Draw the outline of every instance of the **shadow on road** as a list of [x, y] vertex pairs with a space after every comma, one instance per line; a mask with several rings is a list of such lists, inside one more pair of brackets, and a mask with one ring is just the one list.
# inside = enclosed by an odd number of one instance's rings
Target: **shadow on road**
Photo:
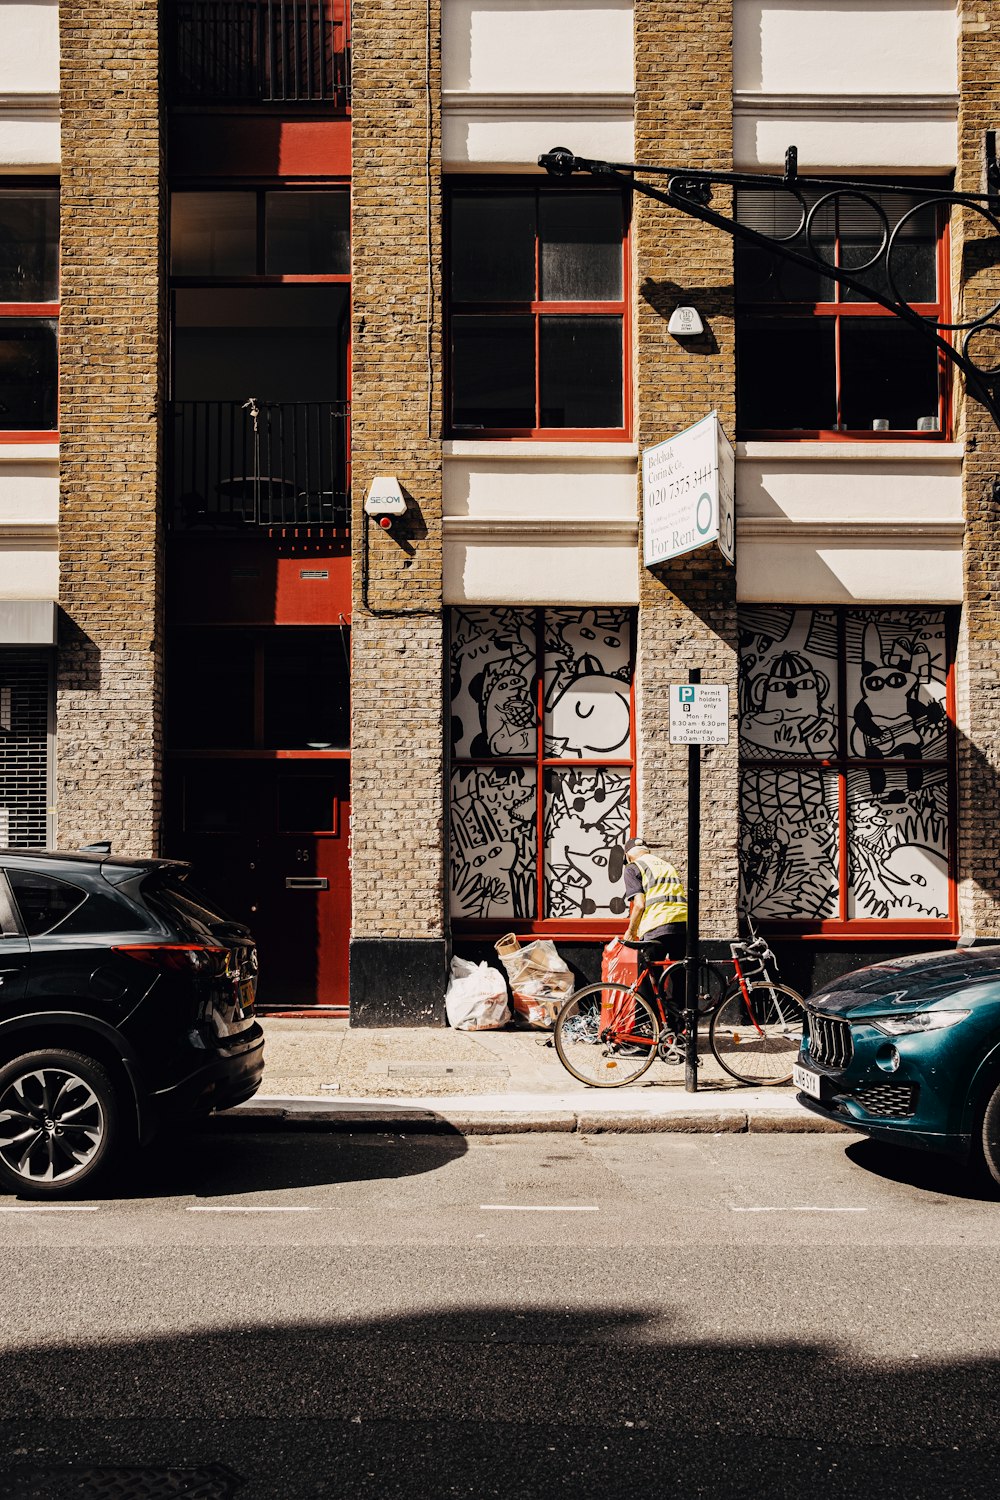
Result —
[[350, 1131], [317, 1123], [259, 1122], [244, 1122], [218, 1117], [195, 1125], [165, 1129], [149, 1146], [134, 1155], [100, 1192], [80, 1193], [94, 1201], [190, 1196], [206, 1199], [359, 1181], [388, 1180], [432, 1172], [465, 1154], [467, 1147], [464, 1137], [440, 1120], [433, 1121], [433, 1134]]
[[81, 1488], [80, 1469], [114, 1464], [182, 1469], [225, 1464], [243, 1478], [240, 1500], [298, 1500], [307, 1496], [357, 1500], [557, 1500], [628, 1500], [822, 1496], [824, 1500], [852, 1500], [876, 1490], [881, 1500], [994, 1499], [999, 1451], [995, 1421], [999, 1360], [893, 1365], [834, 1346], [785, 1340], [688, 1340], [682, 1313], [648, 1313], [622, 1302], [619, 1255], [606, 1310], [544, 1306], [489, 1306], [406, 1316], [268, 1326], [252, 1323], [216, 1332], [69, 1347], [24, 1347], [0, 1356], [0, 1493], [8, 1500], [80, 1500], [190, 1493], [183, 1489]]
[[891, 1145], [870, 1138], [850, 1143], [844, 1154], [855, 1165], [876, 1176], [941, 1197], [988, 1202], [1000, 1200], [1000, 1188], [989, 1176], [985, 1167], [969, 1165], [943, 1154]]

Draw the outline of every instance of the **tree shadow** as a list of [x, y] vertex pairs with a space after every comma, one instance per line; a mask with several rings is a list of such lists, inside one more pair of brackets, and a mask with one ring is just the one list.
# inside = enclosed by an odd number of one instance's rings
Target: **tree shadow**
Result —
[[262, 1324], [250, 1303], [240, 1325], [182, 1335], [13, 1348], [1, 1355], [0, 1490], [6, 1500], [82, 1500], [107, 1495], [226, 1494], [232, 1489], [96, 1488], [82, 1473], [112, 1465], [167, 1469], [226, 1465], [241, 1478], [241, 1499], [457, 1500], [646, 1497], [725, 1497], [730, 1500], [822, 1495], [825, 1500], [853, 1500], [876, 1485], [883, 1500], [939, 1500], [940, 1495], [993, 1496], [999, 1447], [995, 1424], [996, 1358], [895, 1363], [835, 1343], [747, 1336], [691, 1338], [680, 1312], [646, 1309], [609, 1280], [607, 1307], [496, 1303], [409, 1314]]

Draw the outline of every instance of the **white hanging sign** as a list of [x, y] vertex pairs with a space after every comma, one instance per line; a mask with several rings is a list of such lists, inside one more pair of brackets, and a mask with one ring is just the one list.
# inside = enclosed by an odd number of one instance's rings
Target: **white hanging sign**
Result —
[[669, 743], [674, 744], [729, 744], [729, 685], [714, 684], [669, 685]]
[[735, 563], [735, 456], [733, 447], [722, 428], [716, 411], [671, 439], [642, 451], [642, 477], [645, 566], [652, 567], [716, 541], [728, 563]]

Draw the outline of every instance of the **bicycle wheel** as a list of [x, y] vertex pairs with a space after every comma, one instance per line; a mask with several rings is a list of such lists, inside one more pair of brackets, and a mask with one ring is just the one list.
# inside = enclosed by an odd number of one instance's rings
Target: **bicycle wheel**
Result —
[[712, 962], [701, 961], [698, 971], [698, 1008], [699, 1016], [707, 1016], [720, 1004], [731, 981], [731, 976]]
[[792, 1066], [800, 1046], [805, 1012], [803, 998], [787, 986], [761, 981], [747, 987], [746, 993], [738, 986], [732, 987], [712, 1016], [709, 1033], [710, 1047], [721, 1067], [741, 1083], [764, 1085], [786, 1083], [792, 1078]]
[[576, 1079], [593, 1087], [620, 1087], [635, 1081], [649, 1068], [655, 1056], [660, 1024], [649, 1004], [625, 984], [599, 981], [572, 994], [558, 1014], [554, 1030], [554, 1043], [559, 1060]]

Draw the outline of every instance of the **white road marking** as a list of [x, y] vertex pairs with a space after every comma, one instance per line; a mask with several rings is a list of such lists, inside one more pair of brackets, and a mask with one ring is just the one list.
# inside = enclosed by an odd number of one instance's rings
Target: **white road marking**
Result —
[[532, 1205], [516, 1205], [512, 1204], [500, 1205], [480, 1204], [481, 1211], [542, 1212], [574, 1212], [599, 1211], [599, 1206], [593, 1205], [582, 1206], [576, 1205], [558, 1205], [554, 1206]]
[[55, 1212], [86, 1213], [99, 1211], [97, 1205], [92, 1206], [57, 1204], [49, 1205], [26, 1205], [0, 1206], [0, 1213], [38, 1213]]
[[223, 1213], [227, 1212], [246, 1213], [260, 1213], [275, 1212], [282, 1213], [305, 1212], [313, 1211], [312, 1206], [308, 1205], [287, 1206], [275, 1205], [249, 1205], [199, 1206], [187, 1206], [186, 1211], [191, 1212]]
[[867, 1207], [833, 1207], [800, 1205], [786, 1206], [736, 1206], [730, 1205], [730, 1211], [740, 1213], [860, 1213], [869, 1211]]

